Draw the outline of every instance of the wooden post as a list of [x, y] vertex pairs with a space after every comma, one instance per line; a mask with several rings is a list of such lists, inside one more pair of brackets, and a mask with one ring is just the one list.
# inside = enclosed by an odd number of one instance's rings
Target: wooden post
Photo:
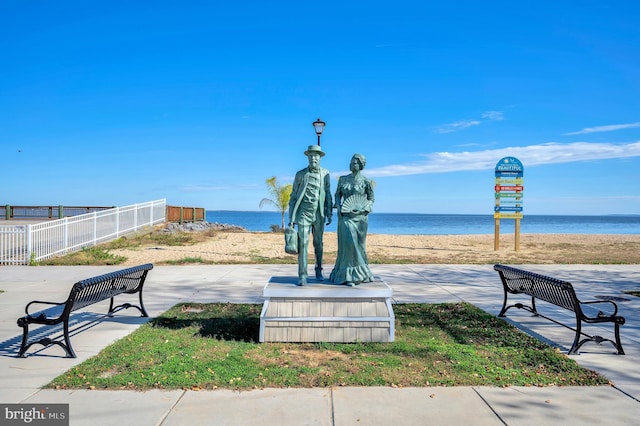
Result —
[[515, 250], [516, 252], [519, 251], [520, 245], [520, 218], [516, 218], [515, 221]]
[[494, 251], [498, 251], [499, 249], [499, 244], [500, 224], [500, 219], [495, 217], [494, 241]]

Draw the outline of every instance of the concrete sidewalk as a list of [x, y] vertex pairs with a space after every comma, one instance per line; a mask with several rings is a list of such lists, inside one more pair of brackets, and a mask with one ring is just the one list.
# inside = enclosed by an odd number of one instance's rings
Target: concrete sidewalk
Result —
[[[579, 363], [608, 377], [615, 386], [589, 387], [532, 387], [376, 388], [347, 387], [303, 389], [269, 389], [239, 392], [223, 390], [209, 391], [56, 391], [39, 389], [52, 379], [97, 353], [112, 342], [129, 334], [146, 320], [124, 311], [113, 318], [103, 318], [108, 304], [89, 307], [84, 314], [101, 320], [71, 337], [78, 358], [69, 360], [58, 346], [42, 349], [36, 345], [25, 359], [15, 358], [21, 339], [21, 331], [15, 320], [24, 314], [24, 306], [33, 299], [61, 301], [65, 299], [72, 284], [82, 279], [115, 270], [122, 267], [0, 267], [0, 331], [0, 403], [69, 403], [71, 425], [172, 425], [227, 424], [240, 425], [258, 422], [263, 425], [428, 424], [518, 425], [567, 423], [572, 424], [636, 424], [640, 414], [640, 331], [637, 318], [640, 306], [640, 299], [623, 294], [624, 290], [640, 288], [640, 265], [524, 265], [525, 269], [572, 281], [580, 298], [587, 301], [598, 295], [625, 298], [617, 304], [628, 322], [620, 330], [626, 355], [618, 356], [611, 345], [584, 344], [581, 355], [571, 356]], [[156, 316], [180, 301], [204, 302], [262, 303], [262, 289], [271, 276], [296, 275], [297, 265], [221, 265], [217, 266], [159, 266], [150, 272], [144, 291], [144, 303], [151, 316]], [[371, 265], [372, 270], [392, 287], [396, 303], [421, 302], [432, 303], [466, 301], [496, 315], [502, 305], [502, 287], [492, 265]], [[543, 319], [537, 319], [522, 311], [509, 310], [510, 321], [527, 331], [558, 345], [566, 352], [573, 339], [573, 332]], [[564, 317], [569, 324], [574, 321], [569, 314], [540, 304], [539, 309], [554, 310], [554, 317]], [[612, 329], [605, 327], [601, 335], [608, 336]]]

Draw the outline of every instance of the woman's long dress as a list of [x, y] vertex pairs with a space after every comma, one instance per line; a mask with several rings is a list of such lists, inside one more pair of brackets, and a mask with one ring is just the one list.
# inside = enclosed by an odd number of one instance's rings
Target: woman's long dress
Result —
[[[355, 175], [340, 176], [335, 197], [335, 202], [338, 209], [338, 225], [337, 229], [338, 245], [338, 252], [335, 265], [330, 275], [330, 281], [337, 284], [350, 283], [357, 284], [373, 281], [373, 275], [368, 265], [366, 250], [366, 237], [368, 229], [368, 214], [371, 210], [374, 199], [371, 182], [362, 175]], [[364, 211], [359, 214], [351, 213], [340, 213], [341, 205], [353, 195], [358, 195]]]

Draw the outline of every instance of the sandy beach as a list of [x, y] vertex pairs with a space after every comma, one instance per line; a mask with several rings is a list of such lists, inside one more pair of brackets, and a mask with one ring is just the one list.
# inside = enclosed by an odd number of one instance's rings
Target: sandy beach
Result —
[[[538, 264], [640, 264], [640, 235], [532, 234], [523, 234], [520, 238], [520, 250], [515, 252], [515, 235], [501, 235], [499, 251], [494, 250], [494, 235], [400, 235], [370, 234], [367, 239], [367, 250], [370, 264], [381, 263], [450, 264], [487, 264], [491, 263]], [[297, 257], [284, 253], [284, 234], [258, 232], [218, 231], [204, 241], [193, 245], [175, 246], [145, 246], [134, 249], [118, 249], [111, 252], [129, 258], [123, 265], [134, 265], [150, 262], [159, 265], [168, 261], [176, 261], [187, 258], [198, 259], [208, 263], [297, 263]], [[324, 243], [325, 263], [332, 264], [335, 260], [337, 249], [337, 233], [325, 233]], [[308, 251], [313, 252], [311, 244]]]

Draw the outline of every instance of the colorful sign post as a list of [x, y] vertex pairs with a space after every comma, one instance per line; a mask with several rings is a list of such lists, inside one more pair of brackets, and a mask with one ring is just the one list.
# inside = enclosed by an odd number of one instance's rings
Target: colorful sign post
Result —
[[494, 250], [499, 250], [500, 219], [515, 219], [515, 251], [519, 251], [520, 235], [520, 221], [523, 217], [523, 167], [521, 161], [514, 157], [504, 157], [496, 164], [495, 171], [495, 183], [494, 187], [495, 193], [494, 222], [495, 220], [494, 246]]

